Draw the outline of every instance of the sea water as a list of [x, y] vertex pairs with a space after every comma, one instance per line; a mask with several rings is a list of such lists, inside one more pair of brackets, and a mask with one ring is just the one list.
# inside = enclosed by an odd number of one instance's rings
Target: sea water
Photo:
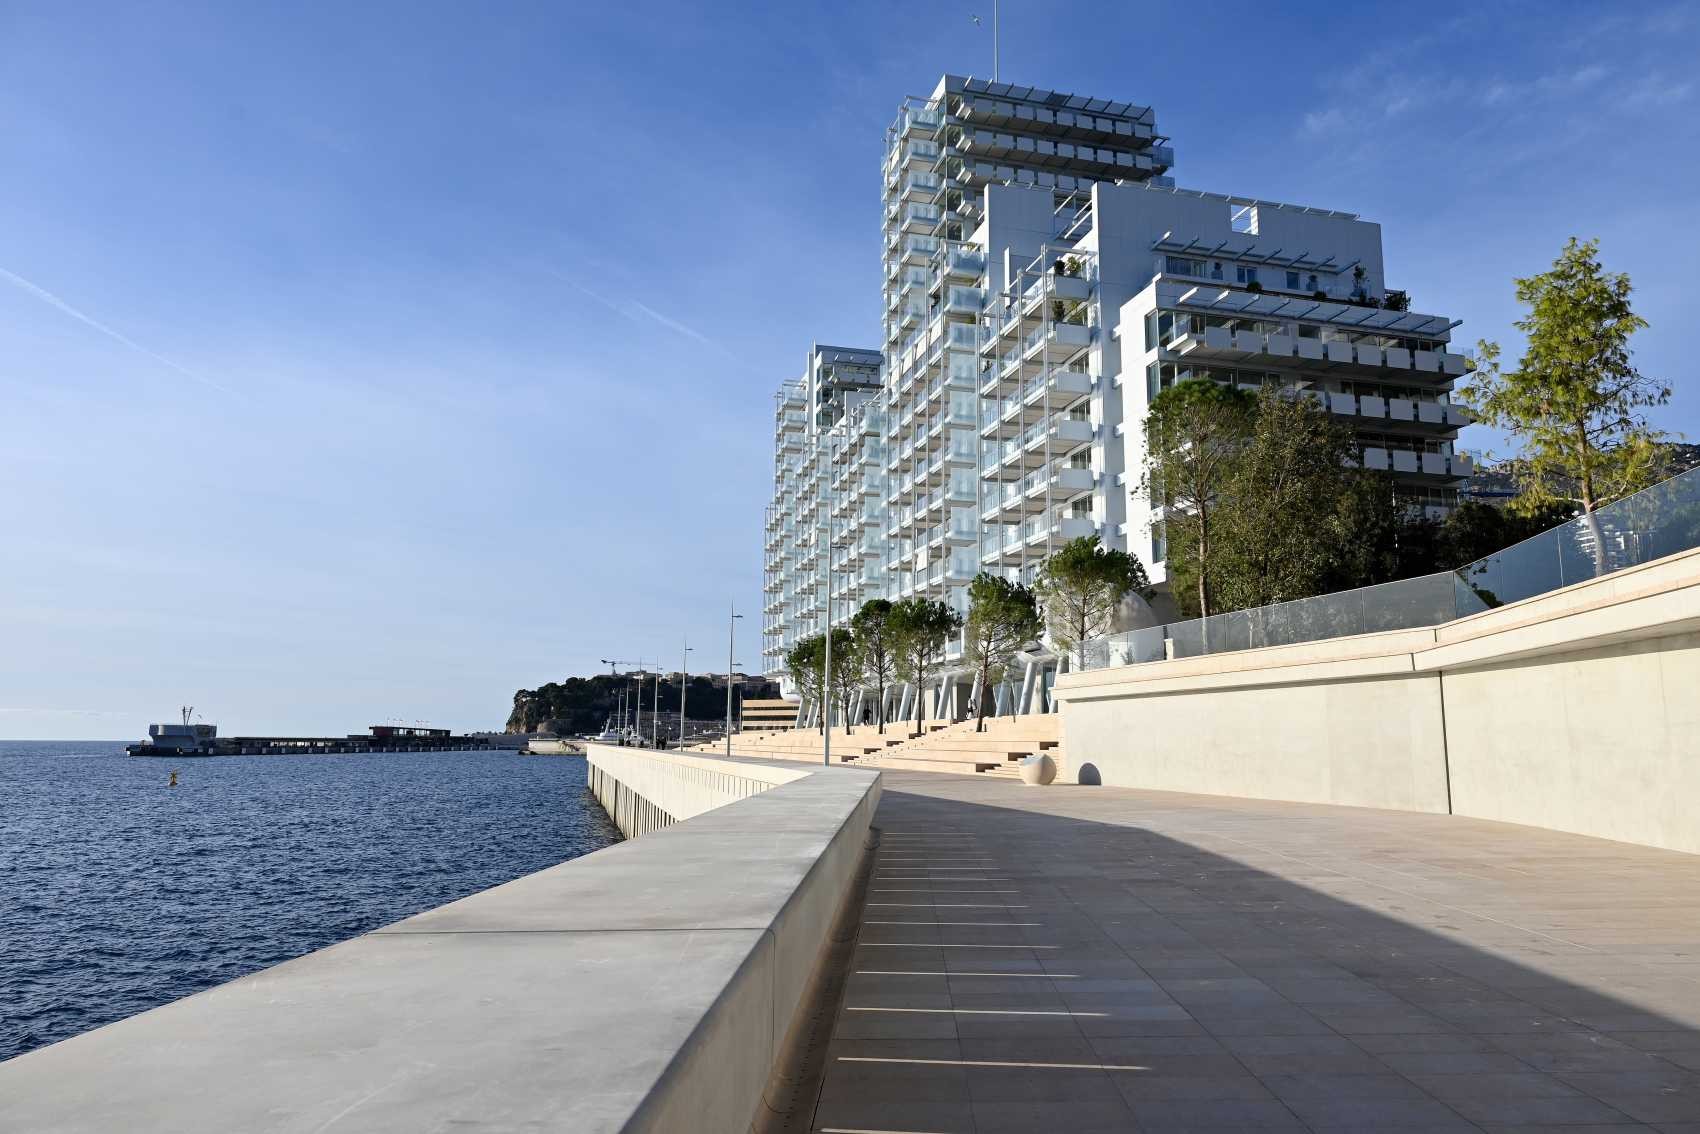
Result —
[[525, 756], [499, 751], [194, 758], [133, 758], [117, 742], [0, 742], [0, 1059], [5, 1059], [351, 937], [424, 910], [612, 844], [620, 836], [587, 789], [583, 758]]

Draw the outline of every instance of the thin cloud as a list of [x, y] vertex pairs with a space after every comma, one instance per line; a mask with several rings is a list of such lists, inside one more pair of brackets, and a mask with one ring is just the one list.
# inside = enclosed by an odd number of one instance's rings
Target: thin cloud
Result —
[[651, 308], [635, 300], [631, 302], [635, 308], [667, 328], [730, 356], [732, 353], [715, 340], [696, 330]]
[[1306, 136], [1320, 137], [1339, 132], [1346, 124], [1346, 116], [1340, 108], [1335, 107], [1325, 110], [1306, 113], [1302, 121], [1302, 131]]
[[1624, 96], [1623, 104], [1632, 108], [1672, 105], [1687, 99], [1694, 89], [1694, 81], [1685, 79], [1674, 80], [1660, 74], [1648, 74], [1638, 81]]
[[618, 301], [595, 291], [578, 280], [552, 268], [544, 267], [546, 273], [577, 290], [618, 314], [635, 322], [641, 321], [640, 316], [649, 319], [678, 334], [700, 343], [731, 358], [736, 356], [722, 344], [707, 335], [636, 300]]
[[185, 376], [226, 393], [235, 394], [233, 390], [141, 345], [123, 334], [73, 306], [54, 294], [34, 283], [0, 266], [0, 277], [43, 302], [140, 354]]

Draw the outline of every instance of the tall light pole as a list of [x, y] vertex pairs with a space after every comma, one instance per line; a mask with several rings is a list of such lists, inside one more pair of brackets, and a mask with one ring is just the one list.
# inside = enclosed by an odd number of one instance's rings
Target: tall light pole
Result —
[[686, 708], [688, 653], [692, 650], [688, 645], [688, 634], [684, 639], [680, 679], [681, 679], [679, 739], [679, 748], [683, 747], [686, 728]]
[[831, 596], [832, 571], [831, 560], [831, 544], [829, 540], [823, 551], [827, 575], [824, 617], [825, 624], [823, 680], [822, 688], [823, 752], [823, 765], [830, 767], [832, 646], [832, 619]]
[[727, 758], [732, 756], [733, 703], [733, 679], [735, 643], [735, 622], [743, 617], [735, 611], [735, 603], [731, 605], [731, 613], [729, 621], [728, 656], [725, 733]]
[[652, 749], [659, 749], [658, 737], [659, 723], [659, 692], [661, 681], [658, 663], [655, 676], [652, 709]]
[[822, 691], [822, 707], [824, 727], [823, 738], [823, 764], [830, 766], [832, 652], [832, 597], [831, 592], [833, 577], [831, 558], [834, 549], [846, 549], [852, 544], [848, 541], [834, 543], [829, 539], [823, 552], [827, 575], [825, 617], [825, 642]]

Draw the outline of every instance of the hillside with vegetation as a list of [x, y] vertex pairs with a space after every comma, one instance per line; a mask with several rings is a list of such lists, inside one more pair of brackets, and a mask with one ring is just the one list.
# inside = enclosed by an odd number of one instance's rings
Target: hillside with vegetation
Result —
[[[622, 694], [629, 695], [639, 686], [636, 675], [597, 674], [591, 677], [570, 677], [561, 682], [550, 682], [533, 689], [517, 689], [504, 731], [514, 734], [546, 732], [563, 735], [599, 732], [611, 717], [619, 713]], [[707, 721], [724, 720], [726, 707], [724, 679], [717, 684], [707, 676], [691, 677], [687, 693], [686, 716], [692, 720]], [[676, 674], [670, 682], [663, 678], [659, 698], [659, 710], [664, 716], [678, 713], [680, 688]], [[759, 697], [778, 695], [772, 683], [762, 678], [750, 678], [745, 686], [734, 687], [735, 708], [742, 696]], [[645, 675], [642, 684], [642, 710], [646, 719], [654, 706], [655, 686], [653, 675]]]

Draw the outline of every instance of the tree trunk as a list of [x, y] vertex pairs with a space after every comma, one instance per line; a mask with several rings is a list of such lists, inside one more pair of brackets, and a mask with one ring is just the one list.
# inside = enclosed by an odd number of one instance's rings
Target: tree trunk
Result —
[[1587, 459], [1587, 445], [1585, 439], [1579, 445], [1579, 454], [1581, 467], [1580, 488], [1582, 498], [1583, 520], [1590, 534], [1595, 578], [1608, 573], [1604, 535], [1595, 512], [1596, 506], [1591, 467]]
[[1208, 531], [1208, 518], [1202, 505], [1200, 509], [1198, 552], [1199, 552], [1198, 581], [1197, 588], [1200, 607], [1200, 624], [1201, 652], [1207, 654], [1209, 650], [1209, 640], [1208, 619], [1210, 612], [1208, 581], [1209, 546]]
[[976, 733], [983, 733], [986, 714], [986, 701], [989, 690], [989, 663], [983, 662], [978, 675]]
[[883, 736], [885, 720], [884, 715], [884, 700], [885, 680], [882, 666], [876, 674], [876, 680], [878, 699], [876, 710], [877, 728], [878, 734]]
[[915, 668], [916, 676], [916, 730], [913, 737], [919, 738], [923, 734], [925, 725], [925, 698], [924, 668], [918, 663]]

